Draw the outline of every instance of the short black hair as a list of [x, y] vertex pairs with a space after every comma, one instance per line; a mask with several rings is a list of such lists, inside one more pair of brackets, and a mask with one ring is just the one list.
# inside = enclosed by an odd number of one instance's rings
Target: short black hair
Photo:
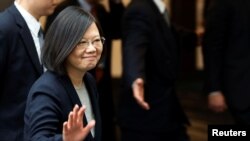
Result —
[[62, 10], [49, 27], [45, 37], [44, 45], [42, 48], [41, 55], [41, 59], [43, 64], [47, 70], [53, 71], [60, 74], [66, 74], [66, 70], [64, 65], [65, 61], [68, 56], [73, 50], [81, 40], [86, 31], [93, 22], [95, 22], [99, 30], [101, 37], [103, 34], [101, 28], [99, 24], [95, 18], [88, 12], [85, 11], [81, 8], [77, 6], [70, 6]]

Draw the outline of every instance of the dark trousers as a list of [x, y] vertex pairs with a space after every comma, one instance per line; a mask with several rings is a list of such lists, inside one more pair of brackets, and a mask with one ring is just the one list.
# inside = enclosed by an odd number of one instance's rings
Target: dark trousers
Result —
[[234, 120], [235, 124], [242, 125], [250, 125], [250, 108], [246, 109], [248, 110], [242, 111], [236, 111], [232, 110], [231, 113]]

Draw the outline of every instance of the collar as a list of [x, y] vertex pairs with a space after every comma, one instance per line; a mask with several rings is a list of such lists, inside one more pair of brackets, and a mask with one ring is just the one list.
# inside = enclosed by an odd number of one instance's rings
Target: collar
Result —
[[40, 29], [41, 25], [39, 21], [36, 21], [38, 20], [34, 17], [26, 10], [20, 5], [15, 1], [14, 0], [14, 4], [24, 19], [26, 23], [27, 24], [29, 29], [33, 35], [38, 36], [38, 33]]
[[85, 0], [77, 0], [81, 7], [85, 10], [89, 12], [91, 11], [92, 6]]
[[161, 13], [165, 13], [164, 12], [166, 8], [165, 3], [161, 0], [153, 0], [153, 2], [154, 2]]

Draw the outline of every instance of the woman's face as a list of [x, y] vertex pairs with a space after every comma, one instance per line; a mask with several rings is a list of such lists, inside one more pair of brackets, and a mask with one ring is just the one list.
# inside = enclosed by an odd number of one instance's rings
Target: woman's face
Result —
[[100, 37], [100, 34], [98, 29], [95, 23], [93, 22], [87, 30], [84, 35], [82, 39], [69, 55], [66, 60], [66, 67], [68, 72], [71, 71], [85, 72], [94, 68], [97, 64], [101, 56], [103, 48], [103, 37]]

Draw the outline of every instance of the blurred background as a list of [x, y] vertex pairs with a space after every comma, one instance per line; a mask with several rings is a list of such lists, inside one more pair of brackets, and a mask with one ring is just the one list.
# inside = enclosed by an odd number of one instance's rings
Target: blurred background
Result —
[[[233, 122], [230, 115], [227, 111], [223, 113], [214, 113], [210, 111], [207, 107], [207, 101], [206, 96], [203, 91], [203, 59], [201, 52], [202, 48], [200, 44], [200, 38], [196, 47], [191, 47], [182, 51], [181, 54], [181, 69], [178, 81], [177, 87], [178, 95], [183, 106], [191, 122], [191, 125], [188, 129], [192, 141], [207, 141], [207, 124], [229, 124]], [[204, 30], [204, 13], [206, 9], [206, 0], [165, 0], [167, 7], [170, 12], [172, 22], [187, 29], [194, 31], [201, 37]], [[115, 108], [117, 104], [119, 95], [119, 85], [122, 72], [121, 59], [121, 40], [112, 40], [111, 66], [112, 86]], [[13, 0], [0, 0], [0, 11], [2, 11], [7, 7], [13, 3]], [[102, 0], [101, 2], [105, 7], [108, 10], [107, 0]], [[126, 6], [131, 1], [127, 0], [122, 0], [123, 4]], [[42, 25], [45, 25], [46, 21], [46, 17], [43, 17], [41, 20]], [[119, 127], [117, 127], [117, 141], [119, 141]]]

